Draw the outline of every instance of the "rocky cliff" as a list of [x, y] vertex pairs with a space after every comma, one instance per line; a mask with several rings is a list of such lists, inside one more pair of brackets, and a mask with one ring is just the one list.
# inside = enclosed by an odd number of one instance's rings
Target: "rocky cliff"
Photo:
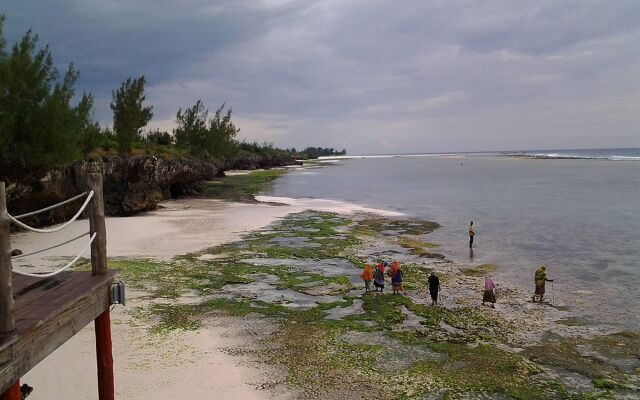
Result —
[[[222, 173], [221, 168], [213, 163], [190, 158], [163, 158], [155, 156], [128, 156], [124, 157], [109, 157], [94, 161], [81, 161], [72, 165], [53, 168], [41, 173], [30, 173], [19, 177], [7, 178], [8, 210], [15, 215], [41, 208], [65, 199], [84, 191], [86, 174], [92, 172], [102, 172], [104, 179], [104, 189], [105, 211], [107, 215], [130, 215], [138, 212], [155, 209], [161, 200], [195, 194], [202, 180], [209, 180]], [[75, 212], [79, 206], [79, 201], [48, 213], [44, 213], [25, 221], [31, 224], [42, 225], [63, 221]]]
[[262, 154], [262, 155], [250, 153], [240, 153], [231, 157], [230, 157], [225, 160], [223, 165], [225, 170], [244, 170], [267, 169], [292, 165], [301, 165], [302, 163], [295, 160], [295, 158], [289, 155], [281, 154]]

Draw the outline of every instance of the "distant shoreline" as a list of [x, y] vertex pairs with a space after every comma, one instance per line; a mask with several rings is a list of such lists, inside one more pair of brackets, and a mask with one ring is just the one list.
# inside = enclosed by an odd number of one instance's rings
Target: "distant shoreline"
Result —
[[535, 159], [542, 160], [598, 160], [621, 161], [640, 161], [640, 149], [636, 148], [627, 148], [619, 149], [614, 148], [610, 149], [540, 150], [530, 150], [482, 152], [453, 152], [431, 153], [389, 154], [382, 154], [333, 156], [319, 157], [319, 160], [324, 161], [347, 159], [408, 158], [443, 158], [447, 159], [476, 157], [481, 158], [490, 158], [494, 157], [501, 158]]

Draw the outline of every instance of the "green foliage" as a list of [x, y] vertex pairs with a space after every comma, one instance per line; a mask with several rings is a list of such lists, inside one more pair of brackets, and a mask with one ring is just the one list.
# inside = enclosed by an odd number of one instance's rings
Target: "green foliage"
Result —
[[[298, 154], [302, 158], [313, 159], [317, 159], [318, 157], [325, 156], [343, 156], [347, 154], [346, 149], [339, 151], [332, 148], [312, 147], [308, 147]], [[296, 149], [291, 149], [294, 151]]]
[[177, 146], [188, 149], [192, 155], [208, 158], [232, 155], [236, 149], [235, 135], [240, 131], [231, 120], [231, 108], [224, 112], [225, 104], [219, 107], [212, 118], [209, 118], [209, 113], [200, 99], [195, 105], [184, 110], [179, 109], [176, 116], [176, 121], [177, 127], [174, 131]]
[[175, 140], [177, 147], [187, 148], [192, 154], [196, 154], [204, 150], [205, 139], [207, 127], [208, 112], [205, 108], [201, 100], [198, 100], [195, 105], [190, 108], [185, 109], [184, 113], [181, 107], [176, 114], [176, 122], [177, 126], [174, 131]]
[[93, 115], [94, 99], [89, 92], [75, 98], [74, 86], [80, 75], [71, 63], [63, 75], [56, 69], [48, 46], [38, 48], [38, 36], [29, 31], [13, 46], [8, 47], [3, 35], [4, 16], [0, 14], [0, 171], [22, 172], [26, 170], [43, 169], [56, 164], [66, 164], [83, 159], [94, 159], [113, 154], [116, 147], [120, 153], [127, 153], [135, 149], [139, 153], [173, 156], [191, 155], [205, 159], [220, 158], [229, 168], [265, 168], [291, 164], [295, 157], [309, 158], [330, 154], [342, 154], [331, 149], [308, 148], [308, 154], [297, 154], [296, 149], [277, 149], [272, 144], [238, 143], [236, 137], [239, 130], [231, 119], [232, 111], [223, 104], [211, 117], [199, 99], [193, 107], [178, 111], [176, 119], [177, 125], [173, 135], [168, 132], [150, 131], [143, 137], [142, 130], [153, 117], [152, 106], [146, 106], [144, 93], [145, 77], [129, 78], [121, 84], [120, 88], [112, 92], [113, 131], [99, 126]]
[[150, 121], [153, 115], [151, 106], [146, 107], [142, 105], [145, 100], [144, 90], [145, 76], [133, 79], [128, 78], [117, 91], [113, 92], [110, 107], [113, 112], [113, 126], [119, 146], [119, 153], [127, 153], [131, 152], [133, 143], [140, 140], [141, 129]]
[[271, 181], [287, 172], [279, 168], [274, 170], [260, 171], [256, 171], [246, 174], [231, 175], [226, 177], [208, 182], [205, 188], [205, 195], [208, 197], [233, 201], [247, 201], [251, 202], [255, 201], [254, 194], [265, 190]]
[[161, 131], [157, 129], [147, 133], [146, 138], [148, 142], [159, 145], [168, 146], [173, 143], [173, 137], [169, 133], [165, 131]]
[[85, 129], [96, 125], [92, 120], [93, 97], [89, 94], [84, 94], [77, 105], [70, 104], [75, 95], [74, 86], [79, 76], [78, 72], [71, 63], [62, 79], [54, 65], [52, 55], [48, 46], [38, 49], [38, 37], [29, 31], [7, 52], [2, 32], [3, 16], [0, 20], [0, 167], [37, 168], [53, 164], [71, 162], [81, 158], [85, 141]]

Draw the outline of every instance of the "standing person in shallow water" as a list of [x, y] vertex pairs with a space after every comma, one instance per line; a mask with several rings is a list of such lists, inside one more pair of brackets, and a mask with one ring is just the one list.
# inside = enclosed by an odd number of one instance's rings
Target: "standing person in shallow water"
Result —
[[440, 290], [439, 278], [438, 277], [435, 273], [434, 271], [431, 271], [429, 278], [428, 277], [429, 290], [432, 301], [432, 306], [438, 305], [437, 304], [438, 298], [438, 294]]
[[376, 269], [374, 275], [374, 285], [376, 289], [376, 293], [378, 291], [383, 292], [384, 288], [385, 279], [384, 276], [384, 270], [385, 272], [384, 266], [380, 262], [376, 267]]
[[473, 226], [473, 221], [471, 221], [468, 229], [469, 239], [469, 248], [473, 248], [473, 244], [475, 233]]
[[534, 294], [532, 298], [532, 302], [536, 302], [536, 298], [539, 298], [539, 302], [543, 302], [543, 297], [545, 293], [545, 287], [546, 281], [553, 282], [553, 280], [547, 278], [546, 270], [546, 266], [542, 265], [538, 270], [536, 270], [534, 279], [535, 281], [535, 290]]
[[370, 285], [373, 278], [373, 271], [370, 264], [366, 264], [362, 273], [361, 276], [364, 281], [365, 285], [365, 293], [370, 292]]
[[495, 291], [497, 287], [489, 276], [486, 276], [484, 282], [484, 291], [482, 303], [483, 307], [485, 305], [485, 301], [491, 303], [491, 307], [494, 308], [496, 307], [494, 305], [496, 301], [496, 295]]

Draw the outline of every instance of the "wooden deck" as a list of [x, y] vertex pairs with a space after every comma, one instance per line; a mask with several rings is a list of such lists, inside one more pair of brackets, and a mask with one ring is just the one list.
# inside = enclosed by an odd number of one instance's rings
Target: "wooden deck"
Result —
[[15, 305], [14, 309], [15, 331], [7, 335], [0, 335], [0, 394], [6, 390], [32, 368], [88, 324], [109, 308], [109, 288], [117, 271], [109, 270], [104, 274], [94, 275], [90, 272], [66, 272], [50, 278], [33, 278], [12, 274], [12, 282]]

